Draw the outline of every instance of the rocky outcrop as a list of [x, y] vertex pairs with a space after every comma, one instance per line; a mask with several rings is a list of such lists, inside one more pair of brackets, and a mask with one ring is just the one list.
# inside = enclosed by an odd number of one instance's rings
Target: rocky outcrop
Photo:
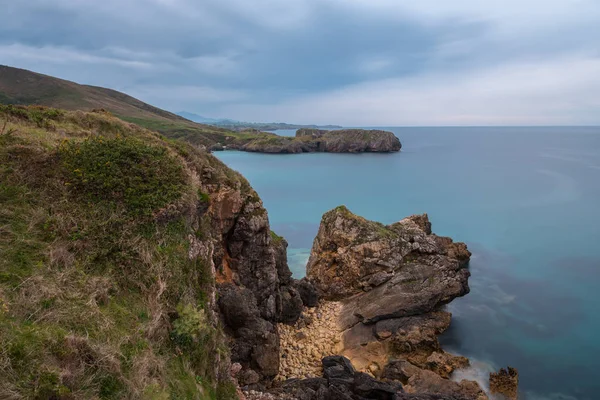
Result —
[[[320, 343], [328, 343], [327, 348], [351, 360], [357, 370], [375, 377], [404, 384], [406, 393], [438, 395], [444, 398], [457, 398], [482, 400], [488, 398], [477, 383], [468, 381], [454, 382], [449, 379], [455, 369], [468, 367], [469, 359], [444, 352], [437, 337], [448, 328], [451, 322], [451, 314], [441, 309], [444, 304], [467, 293], [469, 272], [465, 267], [471, 255], [465, 245], [433, 234], [427, 214], [412, 216], [387, 226], [357, 216], [342, 206], [324, 214], [307, 267], [307, 276], [325, 301], [313, 311], [319, 318], [310, 320], [314, 326], [295, 326], [296, 335], [311, 338], [300, 353], [290, 344], [289, 334], [281, 333], [287, 359], [297, 359], [302, 353], [309, 365], [316, 365], [315, 357], [323, 355], [320, 351]], [[292, 376], [316, 377], [318, 371], [297, 366], [288, 371]], [[326, 333], [316, 333], [326, 325]]]
[[[352, 298], [352, 313], [348, 318], [348, 325], [355, 323], [353, 315], [360, 315], [365, 322], [375, 322], [378, 317], [399, 317], [426, 313], [458, 296], [468, 293], [468, 271], [464, 267], [470, 256], [465, 246], [460, 260], [455, 256], [457, 244], [448, 239], [431, 234], [427, 215], [409, 217], [388, 227], [352, 214], [345, 206], [340, 206], [324, 215], [308, 261], [307, 274], [326, 299], [339, 299], [361, 294]], [[422, 228], [423, 224], [429, 227], [427, 231]]]
[[326, 152], [343, 153], [372, 152], [398, 152], [402, 147], [400, 141], [392, 132], [379, 130], [346, 129], [342, 130], [329, 131], [318, 139], [326, 143], [324, 146]]
[[310, 294], [316, 292], [308, 281], [299, 282], [293, 279], [287, 263], [287, 241], [271, 232], [267, 213], [255, 192], [244, 181], [236, 187], [207, 186], [206, 190], [210, 195], [210, 203], [207, 212], [212, 221], [213, 229], [220, 232], [220, 237], [214, 244], [213, 258], [218, 294], [218, 304], [226, 332], [230, 338], [231, 358], [232, 362], [241, 364], [242, 369], [236, 376], [241, 385], [255, 384], [275, 377], [279, 373], [280, 341], [276, 323], [294, 323], [299, 317], [304, 307], [302, 291], [309, 306], [312, 301]]
[[402, 147], [400, 141], [392, 132], [379, 130], [348, 129], [331, 131], [314, 129], [301, 129], [296, 132], [296, 137], [285, 137], [264, 133], [249, 141], [242, 143], [231, 143], [228, 148], [251, 152], [291, 154], [296, 153], [319, 152], [346, 153], [377, 152], [398, 152]]
[[506, 369], [502, 368], [496, 373], [490, 373], [490, 389], [491, 393], [495, 393], [503, 395], [507, 400], [516, 400], [518, 397], [518, 373], [517, 369], [510, 367]]
[[270, 231], [267, 215], [253, 190], [244, 196], [235, 191], [213, 195], [208, 213], [213, 216], [213, 223], [221, 227], [223, 241], [215, 246], [213, 257], [217, 273], [218, 301], [226, 331], [230, 335], [231, 359], [242, 367], [235, 379], [245, 388], [270, 388], [268, 397], [255, 398], [348, 399], [462, 399], [483, 400], [488, 398], [477, 383], [469, 381], [455, 382], [449, 379], [454, 370], [468, 366], [468, 359], [443, 352], [437, 337], [450, 326], [451, 315], [440, 307], [457, 297], [468, 293], [468, 262], [470, 253], [464, 244], [433, 234], [427, 215], [413, 216], [387, 226], [356, 216], [343, 206], [325, 214], [311, 252], [306, 278], [299, 281], [292, 278], [287, 264], [286, 241]]

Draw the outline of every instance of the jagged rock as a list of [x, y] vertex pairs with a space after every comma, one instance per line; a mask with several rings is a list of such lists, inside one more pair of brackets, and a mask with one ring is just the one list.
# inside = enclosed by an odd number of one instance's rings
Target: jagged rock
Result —
[[459, 383], [443, 378], [431, 371], [422, 369], [412, 374], [404, 388], [407, 393], [427, 393], [436, 394], [471, 400], [488, 400], [487, 396], [476, 382], [463, 380]]
[[231, 335], [231, 362], [238, 362], [246, 368], [255, 370], [261, 378], [274, 377], [279, 371], [279, 338], [276, 327], [262, 317], [256, 303], [256, 299], [249, 289], [238, 287], [232, 284], [221, 286], [218, 304], [225, 321], [227, 329]]
[[461, 268], [462, 263], [455, 258], [450, 257], [448, 249], [456, 247], [451, 240], [439, 240], [437, 236], [429, 233], [429, 223], [426, 215], [407, 218], [397, 223], [387, 226], [354, 215], [343, 205], [323, 215], [318, 235], [315, 239], [307, 267], [307, 275], [315, 285], [322, 296], [328, 299], [341, 299], [367, 291], [370, 292], [354, 297], [353, 314], [364, 320], [375, 322], [377, 317], [399, 317], [425, 313], [468, 292], [468, 270]]
[[329, 131], [323, 135], [318, 139], [325, 142], [325, 152], [331, 152], [344, 153], [348, 152], [352, 153], [357, 152], [392, 152], [401, 150], [401, 144], [398, 138], [392, 132], [379, 130], [346, 129], [342, 130]]
[[328, 131], [323, 131], [315, 129], [300, 129], [297, 133], [295, 138], [278, 136], [273, 134], [264, 134], [244, 144], [235, 144], [229, 147], [251, 152], [274, 153], [285, 153], [289, 154], [307, 152], [327, 152], [346, 153], [369, 152], [395, 152], [401, 150], [401, 144], [399, 140], [392, 132], [377, 130], [351, 129]]
[[330, 384], [347, 384], [352, 383], [356, 372], [350, 361], [346, 358], [341, 356], [330, 356], [323, 358], [322, 363], [324, 372], [324, 376]]
[[280, 293], [280, 310], [278, 313], [278, 322], [291, 323], [297, 321], [301, 314], [303, 309], [303, 302], [300, 294], [294, 287], [289, 286], [281, 288]]
[[279, 373], [279, 335], [275, 326], [277, 322], [293, 323], [300, 317], [303, 307], [302, 296], [296, 287], [301, 287], [304, 292], [309, 292], [310, 288], [308, 283], [297, 286], [291, 275], [287, 262], [287, 241], [271, 232], [267, 213], [255, 192], [250, 189], [245, 192], [240, 184], [237, 189], [227, 188], [211, 193], [208, 211], [217, 230], [222, 233], [222, 239], [214, 243], [213, 260], [216, 271], [216, 281], [219, 294], [219, 308], [225, 324], [225, 330], [231, 337], [232, 361], [240, 363], [246, 369], [252, 369], [258, 374], [261, 380], [269, 380]]
[[425, 364], [425, 368], [434, 372], [444, 378], [448, 379], [455, 370], [468, 367], [470, 364], [469, 360], [465, 357], [453, 355], [442, 351], [443, 352], [434, 352], [428, 357]]
[[502, 368], [496, 373], [490, 373], [490, 389], [491, 393], [498, 393], [510, 400], [516, 400], [518, 397], [518, 372], [516, 368], [509, 367], [506, 369]]
[[409, 378], [419, 372], [420, 369], [409, 362], [405, 360], [391, 360], [385, 367], [382, 373], [381, 377], [382, 379], [398, 381], [404, 384], [408, 383]]
[[319, 297], [316, 288], [308, 279], [304, 278], [300, 280], [293, 280], [292, 286], [298, 291], [301, 297], [303, 304], [308, 307], [316, 307], [319, 301]]
[[362, 397], [369, 399], [394, 400], [396, 394], [403, 391], [401, 384], [395, 384], [378, 381], [372, 377], [364, 373], [355, 373], [354, 380], [352, 387], [353, 392]]
[[275, 261], [278, 277], [280, 285], [289, 285], [292, 280], [292, 273], [288, 266], [287, 253], [288, 242], [282, 237], [271, 234], [271, 239], [272, 245], [274, 252]]
[[[299, 380], [295, 379], [285, 381], [281, 387], [272, 389], [272, 393], [278, 394], [283, 398], [290, 396], [295, 399], [308, 400], [364, 400], [368, 399], [387, 400], [483, 400], [487, 397], [478, 397], [481, 393], [474, 391], [470, 383], [465, 381], [460, 384], [443, 379], [429, 371], [424, 371], [446, 382], [436, 386], [432, 383], [425, 387], [428, 389], [418, 393], [405, 392], [398, 379], [390, 379], [386, 381], [380, 381], [364, 373], [356, 372], [348, 360], [343, 357], [334, 356], [323, 359], [323, 364], [328, 366], [323, 370], [334, 370], [336, 378], [342, 375], [343, 379], [312, 378]], [[416, 375], [423, 370], [413, 367], [417, 370]]]
[[[387, 226], [358, 217], [342, 206], [325, 214], [314, 242], [307, 268], [307, 276], [315, 285], [320, 295], [326, 299], [339, 300], [342, 308], [337, 321], [342, 337], [342, 354], [351, 360], [359, 371], [367, 371], [376, 375], [407, 384], [413, 394], [424, 393], [437, 394], [446, 398], [485, 399], [485, 394], [476, 382], [453, 383], [447, 379], [454, 370], [468, 365], [467, 358], [446, 354], [440, 347], [438, 336], [450, 326], [451, 314], [440, 310], [441, 306], [468, 292], [468, 271], [465, 267], [471, 255], [465, 245], [433, 234], [427, 214], [412, 216]], [[387, 363], [390, 357], [397, 359], [392, 364]]]

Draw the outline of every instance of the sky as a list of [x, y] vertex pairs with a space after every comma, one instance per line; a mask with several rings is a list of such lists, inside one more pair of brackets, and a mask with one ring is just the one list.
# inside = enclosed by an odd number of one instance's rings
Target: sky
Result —
[[170, 111], [187, 111], [214, 118], [230, 118], [245, 121], [335, 124], [351, 126], [538, 125], [600, 125], [600, 0], [148, 0], [0, 0], [0, 63], [83, 83], [113, 88]]

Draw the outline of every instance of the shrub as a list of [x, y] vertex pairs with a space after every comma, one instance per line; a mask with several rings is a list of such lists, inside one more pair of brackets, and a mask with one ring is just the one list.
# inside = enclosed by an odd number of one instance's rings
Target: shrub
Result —
[[174, 342], [179, 346], [185, 348], [192, 347], [201, 343], [211, 334], [212, 327], [210, 325], [204, 309], [197, 309], [193, 306], [188, 304], [188, 305], [178, 307], [179, 318], [174, 321], [171, 336]]
[[139, 215], [146, 215], [180, 198], [184, 185], [184, 177], [182, 168], [167, 152], [165, 148], [149, 146], [137, 140], [126, 138], [105, 139], [101, 137], [92, 137], [82, 142], [66, 141], [60, 147], [60, 154], [68, 179], [65, 184], [71, 186], [77, 194], [82, 195], [91, 201], [124, 206], [129, 212]]

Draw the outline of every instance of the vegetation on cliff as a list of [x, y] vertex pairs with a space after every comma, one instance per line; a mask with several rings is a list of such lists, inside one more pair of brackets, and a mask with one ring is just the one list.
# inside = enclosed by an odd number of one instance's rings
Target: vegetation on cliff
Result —
[[206, 399], [235, 397], [235, 389], [228, 377], [229, 350], [214, 310], [215, 286], [211, 252], [202, 250], [221, 238], [206, 210], [218, 187], [251, 193], [246, 181], [210, 155], [185, 144], [168, 141], [156, 133], [122, 121], [106, 113], [71, 112], [39, 107], [0, 106], [0, 383], [0, 398], [104, 398]]

